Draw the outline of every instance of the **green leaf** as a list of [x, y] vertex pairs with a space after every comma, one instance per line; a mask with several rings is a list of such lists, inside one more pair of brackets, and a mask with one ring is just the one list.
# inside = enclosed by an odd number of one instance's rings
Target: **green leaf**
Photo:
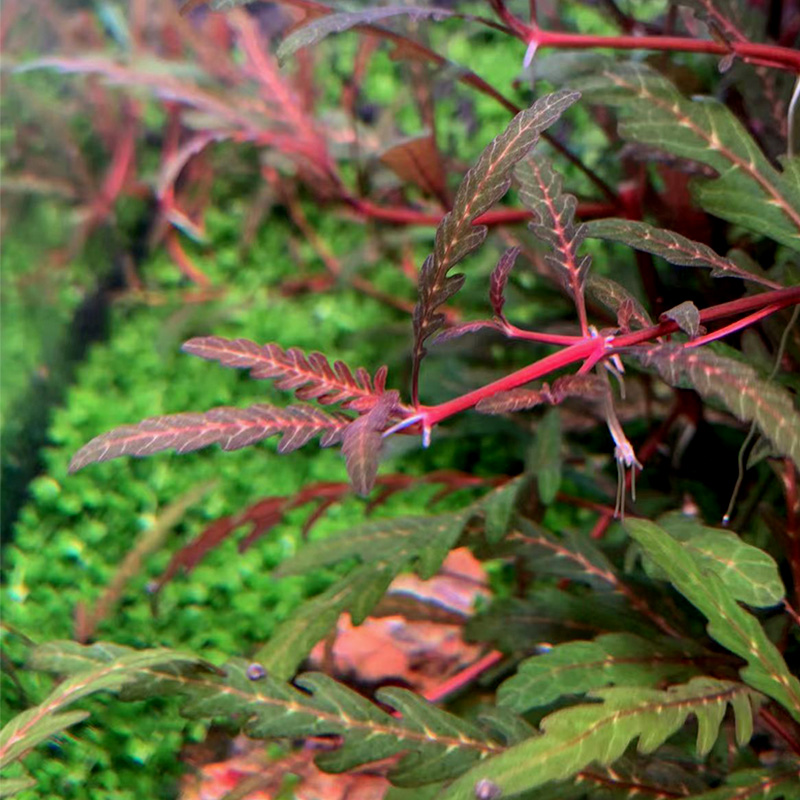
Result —
[[470, 510], [475, 514], [483, 513], [485, 520], [485, 533], [488, 543], [495, 543], [501, 540], [507, 533], [513, 517], [515, 509], [521, 496], [530, 483], [530, 475], [523, 474], [494, 489], [471, 506]]
[[[504, 745], [474, 725], [439, 709], [408, 691], [392, 688], [377, 692], [380, 702], [397, 710], [402, 716], [395, 716], [324, 674], [308, 673], [299, 676], [293, 685], [282, 681], [263, 669], [253, 671], [254, 664], [234, 659], [225, 665], [224, 673], [206, 671], [186, 673], [166, 665], [152, 664], [148, 669], [150, 681], [132, 687], [132, 692], [122, 695], [127, 699], [140, 699], [145, 696], [175, 694], [185, 697], [184, 713], [193, 718], [239, 720], [248, 735], [261, 738], [301, 738], [315, 736], [341, 736], [343, 744], [335, 750], [322, 752], [316, 759], [320, 766], [328, 771], [346, 771], [365, 763], [404, 754], [390, 778], [398, 782], [412, 785], [455, 777], [485, 756], [503, 751]], [[84, 647], [87, 659], [102, 660], [100, 655]], [[129, 652], [122, 660], [135, 658], [138, 654]]]
[[349, 611], [356, 626], [365, 619], [383, 596], [402, 565], [398, 564], [395, 568], [366, 565], [355, 570], [321, 594], [302, 604], [290, 617], [279, 624], [267, 643], [257, 651], [253, 658], [277, 677], [287, 679], [293, 676], [300, 665], [317, 642], [323, 639], [335, 628], [340, 615]]
[[704, 397], [719, 399], [740, 421], [755, 422], [762, 433], [772, 444], [777, 452], [791, 458], [800, 469], [800, 417], [787, 390], [775, 382], [762, 380], [751, 366], [742, 362], [716, 354], [707, 348], [687, 349], [680, 346], [664, 344], [633, 350], [631, 354], [642, 360], [645, 365], [654, 366], [665, 381], [673, 386], [693, 388]]
[[675, 265], [711, 268], [713, 277], [734, 277], [752, 281], [774, 289], [782, 288], [780, 284], [748, 271], [730, 259], [721, 256], [705, 244], [691, 240], [675, 232], [653, 226], [643, 222], [623, 219], [603, 219], [586, 223], [587, 236], [595, 238], [620, 242], [636, 249], [656, 255]]
[[714, 99], [688, 100], [664, 77], [641, 64], [628, 63], [577, 82], [579, 88], [594, 100], [620, 106], [624, 119], [619, 128], [620, 136], [708, 165], [719, 174], [719, 178], [694, 180], [693, 193], [704, 210], [721, 218], [767, 236], [796, 250], [800, 250], [800, 181], [788, 168], [781, 173], [773, 167], [748, 132], [727, 107]]
[[654, 687], [664, 680], [684, 680], [700, 673], [692, 661], [694, 654], [682, 651], [666, 642], [650, 640], [627, 634], [608, 634], [586, 642], [571, 642], [555, 646], [550, 652], [522, 661], [515, 676], [502, 683], [498, 691], [498, 703], [520, 713], [548, 705], [564, 695], [583, 694], [608, 685], [617, 685]]
[[676, 306], [662, 313], [660, 318], [674, 321], [680, 328], [684, 332], [691, 338], [696, 338], [701, 331], [700, 318], [700, 313], [696, 306], [690, 301], [685, 301]]
[[749, 800], [754, 797], [763, 800], [796, 800], [800, 799], [800, 764], [795, 762], [794, 766], [787, 764], [777, 766], [770, 770], [761, 768], [737, 771], [728, 775], [724, 785], [710, 791], [692, 796], [694, 800]]
[[629, 533], [644, 549], [647, 554], [668, 576], [672, 585], [708, 619], [708, 634], [720, 644], [745, 660], [748, 665], [741, 670], [741, 676], [747, 683], [782, 704], [796, 720], [800, 720], [800, 682], [789, 670], [779, 651], [767, 636], [757, 619], [741, 607], [718, 575], [707, 569], [702, 569], [686, 548], [653, 522], [641, 519], [631, 519], [624, 522]]
[[29, 775], [24, 777], [3, 777], [0, 781], [0, 798], [10, 797], [22, 791], [35, 787], [36, 781]]
[[[63, 709], [82, 698], [101, 691], [118, 691], [126, 685], [141, 680], [150, 668], [157, 666], [188, 665], [201, 665], [199, 658], [161, 648], [121, 654], [120, 648], [106, 649], [101, 643], [82, 650], [78, 644], [54, 642], [35, 649], [31, 655], [31, 668], [73, 673], [73, 677], [64, 681], [40, 704], [21, 713], [9, 721], [0, 732], [0, 769], [17, 760], [29, 750], [52, 736], [85, 719], [89, 713], [84, 711], [64, 711]], [[112, 658], [100, 664], [89, 654]], [[75, 653], [85, 653], [81, 659]]]
[[[719, 576], [736, 600], [755, 607], [769, 607], [780, 603], [786, 593], [776, 562], [769, 554], [758, 548], [745, 542], [735, 532], [705, 526], [698, 519], [676, 512], [659, 517], [657, 523], [674, 538], [683, 543], [684, 547], [695, 559], [700, 569], [709, 569]], [[653, 564], [648, 571], [651, 576], [663, 579], [667, 576]]]
[[561, 483], [562, 461], [561, 454], [562, 440], [560, 414], [558, 407], [547, 411], [542, 417], [536, 429], [531, 456], [531, 471], [536, 474], [539, 495], [541, 502], [545, 505], [553, 504]]
[[749, 695], [751, 691], [741, 684], [701, 677], [663, 691], [642, 688], [616, 687], [596, 691], [591, 696], [603, 702], [572, 706], [549, 715], [541, 722], [542, 734], [531, 738], [483, 762], [455, 781], [442, 795], [442, 800], [475, 800], [475, 786], [483, 779], [495, 784], [505, 797], [535, 788], [551, 781], [563, 780], [592, 764], [607, 765], [621, 757], [631, 742], [638, 737], [639, 752], [652, 752], [683, 726], [690, 715], [696, 716], [698, 723], [697, 747], [700, 754], [705, 754], [716, 739], [725, 709], [737, 695]]

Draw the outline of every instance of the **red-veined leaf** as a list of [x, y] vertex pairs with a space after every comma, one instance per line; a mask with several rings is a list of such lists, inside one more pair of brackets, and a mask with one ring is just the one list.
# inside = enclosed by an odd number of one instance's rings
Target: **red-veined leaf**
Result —
[[506, 250], [499, 260], [490, 277], [490, 301], [494, 312], [497, 317], [503, 319], [504, 315], [502, 310], [505, 302], [505, 298], [504, 293], [510, 273], [514, 266], [520, 251], [520, 247], [513, 247]]

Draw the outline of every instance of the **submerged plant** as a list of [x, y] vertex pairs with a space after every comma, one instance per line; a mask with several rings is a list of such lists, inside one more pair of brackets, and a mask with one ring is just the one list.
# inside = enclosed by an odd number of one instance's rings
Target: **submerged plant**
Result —
[[[800, 797], [800, 683], [787, 662], [796, 657], [800, 592], [800, 517], [796, 476], [800, 461], [800, 418], [788, 373], [800, 360], [796, 321], [800, 292], [792, 265], [800, 248], [800, 161], [790, 153], [769, 154], [728, 106], [713, 98], [688, 99], [665, 75], [645, 63], [590, 59], [574, 62], [566, 84], [518, 112], [464, 175], [436, 228], [433, 247], [419, 269], [408, 396], [388, 387], [387, 368], [355, 370], [318, 352], [209, 335], [186, 341], [183, 351], [268, 381], [301, 401], [284, 407], [261, 403], [155, 417], [99, 435], [74, 455], [71, 471], [119, 456], [191, 451], [214, 444], [231, 451], [279, 435], [278, 453], [289, 453], [317, 437], [323, 447], [341, 445], [354, 491], [367, 497], [375, 488], [382, 446], [393, 437], [416, 436], [435, 449], [438, 426], [466, 412], [507, 416], [543, 405], [551, 407], [537, 423], [530, 469], [455, 512], [376, 521], [306, 545], [279, 570], [284, 575], [356, 559], [358, 565], [325, 592], [302, 606], [249, 661], [234, 657], [220, 670], [197, 656], [159, 649], [134, 651], [112, 644], [50, 643], [32, 650], [31, 667], [68, 676], [43, 703], [10, 722], [0, 738], [0, 764], [16, 762], [26, 750], [85, 717], [84, 712], [62, 710], [87, 693], [112, 689], [126, 699], [179, 693], [190, 716], [237, 719], [250, 736], [287, 739], [325, 738], [329, 745], [316, 759], [321, 769], [343, 773], [377, 761], [395, 786], [451, 800], [518, 796], [557, 781], [556, 797], [635, 793], [655, 797]], [[393, 578], [409, 567], [430, 578], [451, 550], [464, 544], [481, 559], [513, 566], [514, 579], [467, 624], [468, 634], [494, 652], [479, 710], [462, 715], [437, 707], [404, 688], [382, 688], [368, 698], [323, 673], [296, 674], [314, 644], [328, 635], [345, 611], [357, 625], [374, 610]], [[690, 501], [675, 511], [673, 498], [627, 504], [626, 495], [688, 408], [687, 389], [721, 419], [748, 424], [761, 443], [751, 462], [767, 456], [782, 481], [785, 504], [782, 538], [758, 548], [747, 525], [739, 533], [705, 524]], [[682, 211], [729, 223], [718, 246], [738, 245], [726, 253], [654, 222], [669, 198], [655, 189], [675, 173], [638, 171], [639, 188], [620, 187], [625, 215], [582, 223], [554, 159], [535, 146], [563, 116], [594, 103], [619, 109], [619, 134], [632, 154], [695, 173]], [[637, 32], [606, 37], [550, 32], [516, 17], [503, 2], [491, 2], [499, 22], [461, 15], [521, 39], [535, 62], [546, 47], [642, 49], [707, 53], [758, 67], [751, 79], [775, 88], [773, 70], [800, 73], [800, 56], [789, 47], [753, 42], [734, 22], [733, 10], [709, 1], [691, 4], [717, 35], [714, 40], [639, 34], [639, 23], [612, 4], [619, 23]], [[423, 364], [430, 347], [480, 333], [553, 351], [444, 402], [425, 406]], [[744, 291], [734, 299], [699, 304], [685, 295], [667, 309], [657, 289], [649, 294], [649, 311], [622, 280], [594, 273], [588, 240], [616, 241], [640, 252], [643, 283], [655, 280], [651, 256], [741, 281]], [[465, 321], [445, 312], [469, 278], [469, 258], [485, 243], [494, 208], [514, 185], [536, 242], [510, 233], [488, 283], [491, 318]], [[283, 41], [282, 56], [351, 27], [408, 49], [408, 39], [380, 24], [399, 15], [446, 20], [454, 12], [436, 8], [383, 7], [339, 13], [317, 3], [295, 2], [313, 18]], [[561, 411], [575, 406], [606, 423], [619, 478], [614, 505], [584, 451], [572, 451], [583, 467], [566, 492]], [[574, 305], [574, 325], [557, 331], [516, 326], [506, 293], [512, 279], [535, 263]], [[641, 445], [633, 445], [619, 407], [628, 381], [674, 387], [672, 408]], [[230, 521], [168, 569], [166, 579], [244, 523], [268, 527], [298, 503], [277, 503]], [[760, 329], [760, 359], [724, 343]], [[322, 486], [302, 496], [324, 510], [343, 490]], [[598, 515], [591, 528], [558, 510], [586, 506]], [[768, 735], [775, 754], [763, 759], [754, 745], [754, 729]], [[794, 600], [789, 601], [777, 561], [785, 566]], [[689, 717], [698, 720], [694, 746], [686, 734]], [[623, 528], [602, 539], [628, 506]]]

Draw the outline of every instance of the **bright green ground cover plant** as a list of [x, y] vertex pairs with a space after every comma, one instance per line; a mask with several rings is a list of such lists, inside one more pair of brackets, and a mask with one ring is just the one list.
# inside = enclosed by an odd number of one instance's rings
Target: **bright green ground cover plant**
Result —
[[[558, 797], [602, 793], [722, 797], [800, 797], [800, 684], [790, 665], [796, 658], [800, 564], [797, 468], [800, 463], [800, 422], [790, 380], [778, 377], [798, 364], [796, 309], [800, 294], [790, 265], [800, 247], [800, 170], [784, 138], [783, 157], [770, 156], [726, 105], [711, 99], [690, 99], [647, 64], [593, 60], [569, 68], [569, 88], [541, 94], [499, 133], [463, 177], [420, 270], [408, 397], [389, 387], [384, 369], [354, 369], [300, 349], [208, 335], [187, 340], [185, 352], [274, 381], [302, 402], [287, 406], [266, 404], [163, 415], [101, 435], [75, 453], [71, 470], [123, 455], [141, 456], [168, 449], [187, 452], [216, 443], [232, 451], [280, 434], [279, 454], [315, 439], [342, 448], [350, 480], [360, 495], [374, 491], [382, 445], [416, 436], [435, 449], [441, 424], [472, 410], [499, 416], [552, 405], [536, 427], [529, 471], [453, 513], [379, 520], [309, 544], [279, 568], [283, 576], [357, 559], [357, 567], [286, 620], [251, 657], [212, 665], [204, 653], [111, 644], [45, 643], [31, 650], [30, 668], [65, 676], [45, 700], [9, 722], [0, 736], [0, 764], [14, 766], [28, 750], [84, 718], [71, 704], [91, 693], [110, 690], [127, 700], [177, 695], [189, 717], [237, 719], [252, 736], [285, 739], [327, 736], [333, 746], [318, 757], [319, 766], [336, 773], [388, 758], [391, 782], [424, 797], [481, 798], [518, 796], [551, 784]], [[472, 620], [471, 633], [502, 654], [502, 668], [485, 678], [497, 692], [461, 713], [442, 709], [403, 689], [382, 689], [368, 699], [327, 675], [296, 674], [309, 650], [347, 610], [358, 622], [375, 606], [393, 577], [407, 567], [432, 576], [449, 550], [461, 544], [510, 567], [513, 589]], [[538, 137], [581, 102], [619, 107], [620, 133], [634, 152], [692, 166], [694, 207], [728, 224], [711, 244], [644, 221], [655, 176], [640, 170], [638, 192], [626, 197], [627, 216], [583, 225], [552, 161], [538, 154]], [[750, 459], [779, 476], [783, 497], [758, 525], [748, 513], [733, 516], [739, 533], [706, 525], [690, 497], [680, 510], [655, 480], [618, 527], [638, 471], [650, 472], [660, 446], [683, 447], [668, 436], [681, 416], [699, 423], [699, 395], [708, 415], [739, 419], [761, 439]], [[488, 231], [480, 223], [513, 184], [541, 247], [532, 260], [560, 283], [576, 309], [572, 330], [525, 330], [510, 322], [505, 290], [529, 257], [530, 243], [524, 238], [501, 255], [488, 283], [492, 319], [453, 323], [443, 312], [466, 280], [450, 270], [481, 247]], [[797, 73], [800, 61], [790, 48], [754, 42], [711, 2], [697, 5], [720, 39], [550, 34], [497, 2], [492, 4], [505, 32], [523, 41], [531, 58], [545, 47], [615, 47], [697, 52], [756, 63], [759, 68]], [[713, 281], [702, 304], [681, 296], [670, 308], [653, 294], [650, 312], [623, 284], [595, 274], [583, 242], [591, 237], [621, 242], [680, 266], [698, 266], [745, 283], [746, 294], [717, 303]], [[548, 356], [450, 399], [425, 406], [423, 362], [431, 343], [481, 332], [551, 347]], [[620, 483], [615, 504], [609, 503], [586, 449], [564, 439], [562, 422], [574, 402], [607, 424]], [[635, 446], [626, 432], [613, 384], [627, 368], [628, 383], [676, 387], [671, 411]], [[312, 20], [284, 44], [284, 55], [335, 31], [382, 22], [398, 10], [373, 9]], [[597, 518], [593, 524], [564, 525], [570, 505], [587, 506]], [[644, 286], [654, 277], [647, 258], [640, 261]], [[425, 9], [417, 17], [446, 18], [448, 11]], [[760, 330], [757, 345], [748, 344], [743, 333]], [[636, 23], [620, 11], [619, 25]]]

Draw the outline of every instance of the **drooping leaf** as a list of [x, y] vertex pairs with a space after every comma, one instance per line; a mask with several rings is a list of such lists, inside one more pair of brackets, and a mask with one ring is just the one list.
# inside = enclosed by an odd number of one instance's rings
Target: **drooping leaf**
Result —
[[[656, 521], [659, 526], [684, 545], [685, 550], [693, 556], [701, 569], [709, 569], [719, 576], [736, 600], [755, 607], [769, 607], [780, 603], [784, 596], [785, 591], [776, 562], [768, 553], [743, 541], [735, 532], [704, 526], [699, 519], [676, 512], [660, 516]], [[666, 579], [666, 574], [651, 563], [647, 571], [655, 578]]]
[[[89, 716], [89, 712], [78, 710], [64, 710], [70, 705], [84, 697], [102, 691], [116, 692], [126, 685], [143, 679], [150, 668], [180, 665], [201, 665], [201, 660], [193, 656], [161, 648], [138, 651], [128, 651], [122, 656], [114, 646], [105, 652], [114, 653], [111, 661], [101, 664], [83, 661], [76, 670], [78, 663], [72, 656], [72, 651], [82, 646], [70, 642], [64, 643], [50, 643], [34, 649], [31, 655], [31, 668], [76, 673], [58, 685], [42, 703], [21, 713], [9, 720], [0, 732], [0, 768], [6, 767], [34, 747]], [[104, 647], [101, 643], [85, 649], [98, 654]], [[63, 644], [65, 653], [60, 652]]]
[[741, 607], [718, 575], [707, 569], [703, 569], [686, 549], [655, 523], [641, 519], [625, 520], [625, 527], [633, 538], [642, 546], [646, 553], [668, 576], [672, 585], [708, 619], [708, 634], [722, 645], [745, 660], [748, 664], [741, 671], [742, 678], [753, 687], [781, 703], [795, 719], [800, 720], [800, 682], [789, 670], [780, 652], [766, 634], [757, 619]]
[[343, 32], [362, 25], [368, 25], [397, 16], [408, 16], [413, 19], [430, 18], [436, 21], [451, 16], [455, 13], [447, 9], [415, 6], [382, 6], [338, 13], [332, 13], [316, 19], [297, 29], [282, 41], [277, 51], [278, 60], [284, 61], [298, 50], [315, 44], [331, 34]]
[[666, 382], [674, 386], [693, 388], [704, 397], [717, 399], [742, 422], [755, 422], [761, 432], [772, 444], [777, 452], [791, 458], [800, 469], [800, 417], [787, 390], [774, 381], [763, 381], [751, 366], [742, 362], [716, 354], [707, 348], [687, 349], [674, 345], [663, 344], [647, 347], [632, 352], [646, 365], [655, 367]]
[[504, 252], [494, 269], [490, 277], [490, 301], [495, 315], [499, 318], [503, 319], [503, 308], [505, 301], [505, 289], [510, 273], [514, 266], [519, 255], [520, 251], [520, 247], [511, 247]]
[[480, 401], [475, 408], [480, 412], [493, 414], [508, 413], [528, 409], [544, 403], [557, 405], [570, 397], [577, 397], [592, 401], [600, 399], [607, 393], [606, 383], [596, 375], [590, 373], [567, 375], [556, 379], [550, 387], [545, 381], [540, 389], [532, 389], [520, 388], [496, 393]]
[[705, 244], [691, 240], [675, 232], [653, 226], [640, 221], [620, 219], [604, 219], [592, 221], [586, 224], [587, 236], [607, 240], [621, 242], [629, 246], [658, 256], [675, 265], [710, 268], [714, 277], [734, 277], [755, 282], [774, 289], [781, 288], [780, 284], [748, 271], [730, 259], [719, 255]]
[[192, 338], [181, 347], [183, 351], [210, 361], [217, 361], [224, 366], [250, 370], [250, 378], [275, 380], [276, 388], [286, 391], [293, 391], [298, 399], [305, 401], [314, 400], [324, 405], [342, 403], [343, 407], [364, 410], [368, 410], [385, 391], [387, 368], [382, 366], [372, 378], [365, 368], [356, 369], [355, 375], [343, 361], [335, 361], [332, 367], [324, 354], [314, 352], [307, 355], [297, 347], [285, 350], [275, 343], [260, 345], [245, 339], [232, 340], [212, 336]]
[[382, 152], [380, 160], [405, 182], [418, 186], [425, 192], [443, 200], [447, 199], [447, 183], [445, 169], [433, 135], [429, 133], [424, 135], [406, 139], [393, 145]]
[[367, 496], [371, 491], [376, 480], [382, 441], [382, 434], [392, 413], [399, 404], [399, 393], [393, 390], [380, 396], [373, 407], [345, 428], [342, 437], [342, 452], [346, 460], [348, 476], [356, 492], [362, 496]]
[[621, 329], [627, 331], [631, 329], [631, 322], [635, 320], [640, 328], [651, 327], [653, 323], [648, 313], [637, 299], [622, 285], [606, 277], [591, 273], [588, 277], [585, 288], [589, 296], [602, 304], [616, 315]]
[[[742, 684], [699, 677], [685, 684], [673, 686], [665, 691], [645, 688], [617, 687], [598, 690], [589, 695], [603, 702], [573, 706], [553, 713], [541, 722], [542, 733], [484, 761], [456, 780], [442, 795], [443, 800], [475, 800], [475, 786], [482, 780], [492, 781], [506, 797], [576, 774], [591, 764], [609, 765], [622, 756], [629, 745], [637, 737], [640, 752], [652, 752], [683, 726], [691, 714], [698, 720], [697, 750], [702, 755], [708, 752], [715, 742], [726, 708], [736, 697], [749, 696], [752, 691]], [[748, 714], [749, 707], [740, 705], [741, 710]]]
[[474, 333], [481, 330], [489, 329], [498, 331], [502, 331], [502, 326], [493, 320], [476, 320], [474, 321], [452, 325], [439, 332], [432, 341], [432, 344], [439, 344], [462, 336], [470, 333]]
[[545, 255], [545, 261], [552, 269], [578, 306], [582, 321], [585, 322], [584, 299], [584, 286], [591, 262], [591, 256], [577, 254], [587, 235], [585, 225], [575, 223], [576, 197], [564, 192], [561, 178], [546, 159], [530, 156], [517, 166], [514, 173], [519, 186], [520, 198], [524, 205], [533, 212], [534, 218], [529, 226], [536, 236], [551, 246], [552, 254]]
[[562, 458], [561, 454], [562, 440], [560, 418], [560, 412], [556, 407], [547, 411], [542, 417], [536, 429], [531, 455], [531, 467], [536, 476], [539, 498], [544, 505], [549, 505], [554, 501], [561, 483]]
[[800, 250], [800, 181], [787, 169], [782, 173], [773, 167], [748, 132], [727, 107], [714, 99], [688, 100], [665, 78], [642, 64], [629, 63], [605, 70], [601, 74], [578, 81], [578, 87], [594, 100], [620, 106], [624, 119], [618, 130], [624, 138], [658, 147], [679, 156], [706, 164], [720, 175], [714, 179], [694, 179], [693, 190], [697, 201], [709, 213], [767, 236], [796, 250]]
[[340, 441], [343, 431], [353, 420], [342, 414], [335, 413], [329, 414], [310, 406], [295, 405], [281, 408], [265, 404], [257, 404], [245, 409], [221, 407], [202, 413], [185, 413], [149, 418], [135, 425], [123, 426], [94, 438], [74, 455], [70, 463], [69, 472], [75, 472], [92, 463], [104, 461], [126, 455], [141, 457], [172, 449], [181, 454], [219, 443], [224, 451], [234, 450], [251, 445], [277, 434], [283, 435], [277, 449], [279, 453], [288, 453], [302, 446], [316, 436], [321, 436], [321, 447], [330, 446]]
[[673, 321], [691, 338], [695, 338], [702, 332], [700, 322], [700, 313], [696, 306], [690, 301], [684, 301], [677, 306], [662, 313], [660, 316], [661, 321], [668, 319]]
[[419, 299], [414, 312], [414, 353], [415, 373], [425, 352], [424, 342], [443, 325], [444, 316], [436, 310], [460, 289], [464, 279], [463, 275], [449, 276], [450, 270], [484, 241], [487, 231], [484, 226], [473, 227], [473, 221], [487, 210], [505, 194], [509, 187], [511, 170], [535, 145], [541, 133], [558, 119], [562, 113], [578, 99], [578, 93], [564, 90], [540, 98], [532, 107], [521, 112], [513, 119], [506, 130], [492, 141], [482, 154], [475, 166], [467, 172], [455, 196], [452, 210], [443, 219], [437, 229], [433, 252], [425, 261], [420, 272], [419, 287]]
[[654, 641], [627, 634], [606, 634], [592, 641], [573, 642], [557, 645], [549, 652], [527, 659], [520, 664], [516, 674], [498, 688], [498, 702], [520, 713], [548, 705], [564, 695], [583, 694], [608, 685], [656, 687], [664, 680], [685, 680], [701, 673], [692, 661], [695, 654], [682, 651], [666, 641]]

